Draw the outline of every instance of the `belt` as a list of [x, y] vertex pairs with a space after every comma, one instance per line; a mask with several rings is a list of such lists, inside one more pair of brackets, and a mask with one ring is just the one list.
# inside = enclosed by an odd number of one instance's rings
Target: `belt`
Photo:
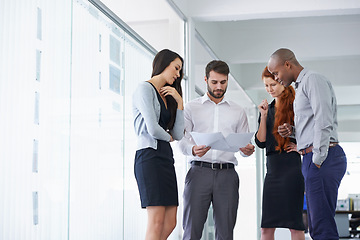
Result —
[[230, 163], [212, 163], [200, 161], [191, 161], [191, 164], [194, 165], [202, 167], [205, 167], [210, 168], [214, 170], [215, 169], [229, 169], [234, 168], [234, 164]]
[[[310, 146], [310, 147], [297, 151], [300, 153], [298, 154], [304, 155], [308, 153], [312, 152], [313, 146]], [[338, 145], [338, 142], [330, 142], [329, 147], [330, 148], [335, 146]]]

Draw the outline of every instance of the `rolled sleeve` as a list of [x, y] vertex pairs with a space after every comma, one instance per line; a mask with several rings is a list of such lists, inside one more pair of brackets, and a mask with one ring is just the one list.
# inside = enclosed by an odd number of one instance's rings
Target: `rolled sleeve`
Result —
[[313, 109], [314, 117], [314, 130], [313, 153], [313, 159], [312, 159], [314, 163], [320, 165], [324, 162], [327, 157], [330, 139], [330, 135], [333, 125], [332, 96], [328, 81], [325, 79], [319, 77], [315, 77], [308, 82], [308, 89], [311, 108]]

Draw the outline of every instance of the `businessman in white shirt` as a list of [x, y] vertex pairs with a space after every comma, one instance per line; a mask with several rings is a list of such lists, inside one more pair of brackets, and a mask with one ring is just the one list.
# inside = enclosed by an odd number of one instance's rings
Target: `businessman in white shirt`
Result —
[[[184, 108], [185, 128], [185, 137], [178, 143], [183, 154], [187, 155], [191, 165], [185, 180], [184, 199], [184, 208], [183, 225], [184, 231], [183, 240], [200, 240], [211, 202], [213, 206], [213, 215], [216, 233], [215, 234], [217, 240], [233, 240], [233, 231], [236, 220], [239, 197], [239, 178], [237, 173], [233, 167], [238, 164], [233, 152], [228, 152], [212, 149], [208, 146], [197, 146], [191, 137], [190, 132], [211, 133], [220, 132], [225, 136], [231, 133], [245, 133], [249, 132], [247, 117], [244, 109], [235, 103], [226, 99], [225, 95], [228, 83], [229, 67], [224, 61], [214, 60], [207, 64], [205, 71], [206, 75], [204, 80], [207, 84], [207, 93], [203, 96], [189, 102]], [[251, 143], [246, 146], [239, 149], [242, 156], [250, 156], [254, 151], [254, 147]]]

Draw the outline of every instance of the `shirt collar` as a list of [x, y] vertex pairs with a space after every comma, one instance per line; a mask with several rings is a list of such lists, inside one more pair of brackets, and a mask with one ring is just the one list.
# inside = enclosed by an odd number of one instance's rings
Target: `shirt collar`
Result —
[[296, 89], [306, 74], [309, 70], [305, 68], [299, 73], [299, 74], [296, 80], [295, 85], [295, 89]]
[[[206, 93], [202, 96], [201, 101], [202, 105], [203, 104], [207, 101], [211, 102], [215, 104], [209, 97], [207, 93]], [[230, 104], [230, 103], [227, 97], [225, 96], [227, 95], [225, 95], [221, 102], [217, 103], [220, 104], [226, 103]]]

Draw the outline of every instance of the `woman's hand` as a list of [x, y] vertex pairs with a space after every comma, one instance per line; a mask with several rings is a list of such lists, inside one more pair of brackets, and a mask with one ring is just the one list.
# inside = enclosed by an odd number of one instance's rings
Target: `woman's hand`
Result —
[[283, 125], [279, 125], [278, 127], [278, 131], [279, 135], [285, 138], [285, 137], [289, 137], [292, 133], [293, 129], [291, 125], [288, 123], [284, 123]]
[[258, 106], [258, 108], [260, 112], [262, 117], [266, 117], [268, 112], [268, 103], [266, 99], [264, 99]]
[[294, 143], [292, 142], [291, 141], [285, 149], [286, 152], [288, 153], [292, 151], [296, 151], [297, 153], [297, 145]]
[[179, 93], [178, 93], [176, 89], [170, 86], [165, 86], [161, 88], [160, 89], [160, 94], [166, 97], [167, 96], [172, 96], [176, 101], [178, 105], [178, 109], [183, 110], [183, 100]]

